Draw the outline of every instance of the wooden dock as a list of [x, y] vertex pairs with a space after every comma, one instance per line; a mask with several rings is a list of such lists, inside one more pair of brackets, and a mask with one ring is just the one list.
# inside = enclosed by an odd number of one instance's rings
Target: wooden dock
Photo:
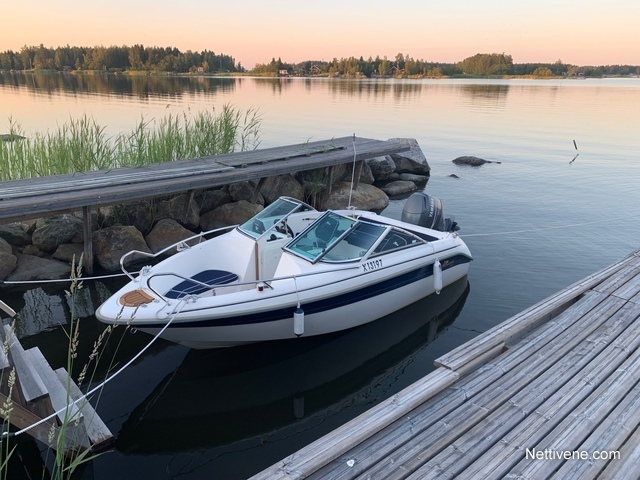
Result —
[[93, 207], [127, 202], [199, 189], [226, 185], [238, 182], [338, 165], [406, 151], [410, 148], [400, 143], [355, 137], [342, 137], [333, 139], [300, 144], [175, 161], [138, 167], [127, 167], [73, 174], [0, 182], [0, 222], [10, 222], [81, 209], [88, 206]]
[[60, 213], [82, 211], [84, 219], [85, 255], [85, 268], [90, 274], [92, 270], [91, 221], [91, 210], [96, 207], [124, 203], [161, 196], [188, 192], [190, 200], [196, 190], [232, 184], [238, 182], [258, 179], [262, 181], [268, 177], [339, 165], [407, 151], [410, 147], [399, 142], [377, 140], [351, 136], [300, 144], [174, 161], [137, 167], [127, 167], [63, 175], [0, 182], [0, 223], [20, 221]]
[[617, 478], [623, 479], [640, 478], [640, 279], [640, 253], [640, 249], [616, 263], [549, 297], [436, 360], [437, 369], [419, 381], [334, 431], [253, 477], [257, 479], [423, 479], [464, 478], [468, 479]]
[[[18, 430], [28, 429], [24, 432], [55, 450], [62, 450], [65, 456], [71, 457], [88, 450], [97, 453], [110, 447], [114, 440], [112, 434], [64, 368], [53, 370], [37, 346], [25, 351], [9, 325], [0, 326], [0, 373], [0, 416]], [[4, 303], [0, 302], [0, 309], [11, 315], [15, 314]]]

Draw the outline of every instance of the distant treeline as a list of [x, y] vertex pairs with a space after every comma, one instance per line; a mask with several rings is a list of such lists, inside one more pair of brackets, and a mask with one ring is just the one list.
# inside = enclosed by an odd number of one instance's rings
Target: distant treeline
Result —
[[[456, 63], [429, 62], [415, 59], [406, 54], [399, 53], [392, 59], [376, 57], [366, 59], [353, 57], [321, 61], [308, 60], [293, 65], [274, 58], [268, 64], [258, 64], [249, 73], [259, 75], [314, 75], [360, 77], [429, 77], [433, 78], [463, 76], [522, 76], [531, 75], [539, 77], [566, 76], [581, 76], [590, 77], [640, 75], [640, 66], [623, 65], [581, 66], [566, 64], [559, 60], [553, 63], [514, 63], [511, 54], [480, 53]], [[179, 73], [245, 73], [246, 69], [230, 55], [219, 54], [206, 50], [199, 52], [182, 52], [176, 48], [148, 47], [141, 45], [126, 46], [66, 47], [48, 48], [41, 46], [25, 46], [18, 52], [10, 51], [0, 52], [0, 70], [48, 70], [109, 71], [113, 72], [140, 71]]]
[[126, 46], [66, 47], [48, 48], [41, 46], [25, 46], [18, 52], [10, 51], [0, 52], [0, 70], [67, 70], [118, 71], [146, 71], [188, 73], [202, 72], [207, 73], [245, 71], [239, 62], [236, 66], [233, 56], [217, 54], [211, 51], [193, 52], [189, 50], [182, 52], [176, 48], [146, 47], [137, 44], [130, 47]]
[[520, 76], [531, 75], [540, 77], [563, 76], [613, 76], [640, 75], [640, 66], [620, 65], [594, 66], [579, 66], [566, 64], [559, 60], [554, 63], [530, 63], [518, 64], [514, 63], [511, 55], [503, 54], [476, 54], [457, 63], [441, 63], [418, 60], [399, 52], [394, 59], [376, 57], [367, 59], [351, 57], [339, 59], [335, 58], [331, 61], [307, 61], [296, 64], [289, 64], [273, 58], [270, 63], [257, 65], [250, 73], [263, 74], [315, 75], [362, 77], [421, 77], [484, 76]]

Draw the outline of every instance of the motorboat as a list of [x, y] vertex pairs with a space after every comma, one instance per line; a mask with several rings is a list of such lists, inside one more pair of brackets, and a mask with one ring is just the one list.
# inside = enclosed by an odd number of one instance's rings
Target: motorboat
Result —
[[[281, 197], [243, 224], [200, 234], [154, 254], [136, 251], [125, 254], [119, 263], [131, 280], [99, 307], [95, 315], [100, 321], [111, 324], [126, 324], [141, 331], [197, 349], [233, 346], [250, 343], [326, 334], [356, 327], [383, 317], [440, 290], [466, 275], [472, 256], [457, 232], [458, 227], [453, 218], [444, 218], [441, 200], [421, 192], [413, 195], [406, 201], [400, 221], [371, 212], [354, 209], [319, 211], [297, 199]], [[127, 270], [132, 258], [143, 256], [160, 257], [171, 251], [178, 252], [154, 265], [143, 266], [136, 276]]]

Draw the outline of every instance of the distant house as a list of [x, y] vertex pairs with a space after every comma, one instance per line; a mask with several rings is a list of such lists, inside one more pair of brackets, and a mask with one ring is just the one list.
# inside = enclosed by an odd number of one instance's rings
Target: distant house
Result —
[[278, 72], [278, 76], [289, 76], [289, 74], [288, 70], [284, 69], [280, 69]]
[[204, 73], [204, 67], [197, 67], [196, 72], [199, 73]]

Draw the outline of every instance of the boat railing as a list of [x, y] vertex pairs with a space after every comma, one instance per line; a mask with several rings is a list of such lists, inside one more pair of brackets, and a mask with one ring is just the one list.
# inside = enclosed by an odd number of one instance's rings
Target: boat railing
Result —
[[197, 239], [199, 244], [204, 236], [216, 233], [230, 230], [238, 226], [236, 225], [228, 226], [210, 230], [196, 234], [190, 237], [186, 238], [164, 248], [156, 253], [152, 253], [136, 250], [132, 250], [125, 254], [120, 259], [120, 265], [122, 272], [133, 281], [135, 279], [131, 273], [125, 268], [125, 262], [128, 257], [135, 255], [150, 258], [155, 258], [160, 256], [172, 249], [175, 248], [179, 251], [181, 251], [192, 247], [187, 243]]
[[[299, 278], [328, 273], [333, 273], [346, 270], [358, 269], [360, 265], [359, 263], [355, 265], [344, 266], [337, 268], [313, 272], [302, 273], [293, 275], [282, 276], [275, 278], [265, 279], [261, 279], [239, 282], [233, 282], [222, 284], [208, 284], [195, 279], [186, 277], [180, 274], [173, 272], [163, 272], [155, 273], [149, 276], [146, 287], [167, 304], [169, 304], [169, 299], [152, 287], [151, 282], [153, 278], [172, 276], [182, 280], [191, 282], [196, 285], [206, 289], [198, 295], [201, 295], [212, 290], [214, 297], [216, 289], [247, 286], [258, 289], [261, 284], [263, 288], [268, 288], [273, 289], [274, 283], [286, 280], [292, 280], [296, 281]], [[140, 275], [145, 275], [142, 271]], [[297, 282], [296, 284], [296, 293], [297, 291]]]

